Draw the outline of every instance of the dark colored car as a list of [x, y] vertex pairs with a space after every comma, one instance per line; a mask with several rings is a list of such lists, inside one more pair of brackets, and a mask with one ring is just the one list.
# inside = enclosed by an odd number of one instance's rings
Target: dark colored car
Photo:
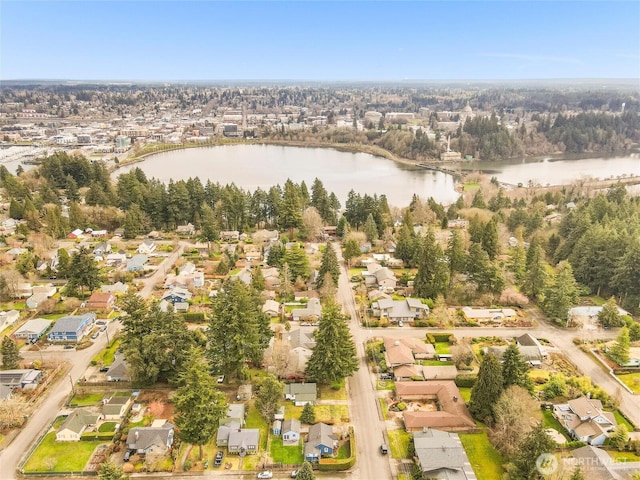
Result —
[[393, 374], [391, 373], [384, 373], [380, 374], [380, 379], [383, 380], [393, 380], [394, 378]]
[[221, 451], [218, 451], [216, 454], [214, 462], [214, 466], [221, 466], [224, 455], [225, 454]]

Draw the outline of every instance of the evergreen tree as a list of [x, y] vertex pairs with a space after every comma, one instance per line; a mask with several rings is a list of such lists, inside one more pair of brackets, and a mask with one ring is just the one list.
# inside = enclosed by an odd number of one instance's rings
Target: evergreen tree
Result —
[[504, 383], [500, 363], [496, 356], [491, 354], [486, 354], [483, 359], [480, 366], [477, 380], [472, 389], [469, 405], [469, 409], [472, 415], [477, 419], [484, 422], [492, 423], [494, 419], [493, 414], [493, 407], [496, 403], [502, 392]]
[[304, 461], [301, 467], [298, 471], [296, 478], [298, 480], [315, 480], [315, 477], [311, 463], [307, 461]]
[[628, 363], [630, 358], [630, 344], [629, 331], [626, 326], [622, 328], [613, 345], [609, 350], [607, 354], [610, 359], [619, 365], [622, 366]]
[[558, 271], [551, 281], [544, 290], [544, 300], [541, 305], [545, 314], [551, 318], [564, 322], [567, 318], [569, 309], [578, 301], [578, 288], [575, 280], [573, 276], [571, 265], [566, 261], [562, 261], [558, 267]]
[[530, 245], [526, 258], [526, 272], [522, 286], [525, 293], [530, 296], [537, 299], [541, 296], [544, 291], [547, 277], [546, 270], [546, 263], [544, 257], [544, 252], [537, 237], [534, 237]]
[[208, 334], [209, 341], [208, 354], [213, 369], [230, 377], [239, 378], [247, 361], [260, 364], [264, 352], [272, 335], [269, 325], [269, 319], [261, 312], [259, 300], [252, 294], [250, 288], [241, 281], [227, 281], [213, 302]]
[[375, 242], [378, 238], [378, 229], [372, 214], [370, 213], [367, 218], [363, 228], [364, 234], [365, 232], [366, 237], [369, 242]]
[[289, 179], [285, 183], [283, 196], [280, 208], [280, 215], [279, 219], [280, 227], [284, 229], [291, 229], [300, 227], [302, 224], [302, 219], [303, 201], [298, 187]]
[[449, 266], [440, 245], [436, 242], [434, 234], [430, 231], [426, 237], [419, 244], [418, 253], [418, 269], [414, 281], [414, 291], [417, 296], [425, 298], [435, 298], [439, 295], [445, 293], [449, 283]]
[[201, 207], [202, 212], [201, 217], [201, 229], [199, 237], [202, 241], [209, 242], [215, 241], [219, 239], [220, 230], [217, 219], [216, 219], [212, 208], [204, 202]]
[[347, 324], [347, 316], [341, 313], [339, 305], [330, 301], [323, 311], [319, 326], [315, 335], [316, 345], [307, 363], [306, 370], [307, 376], [322, 384], [328, 384], [338, 382], [351, 375], [358, 369], [358, 363], [355, 346]]
[[640, 323], [638, 322], [633, 322], [629, 328], [629, 337], [631, 342], [639, 341], [640, 339]]
[[2, 340], [0, 347], [0, 355], [2, 362], [1, 366], [3, 370], [11, 370], [19, 368], [21, 358], [17, 344], [8, 336], [4, 336]]
[[498, 247], [498, 237], [497, 226], [496, 222], [495, 217], [486, 224], [483, 232], [482, 239], [482, 247], [487, 253], [492, 261], [497, 257], [499, 248]]
[[541, 478], [537, 463], [541, 454], [551, 454], [557, 446], [555, 442], [546, 432], [546, 427], [540, 422], [525, 438], [514, 458], [512, 463], [507, 466], [507, 470], [510, 480], [536, 480]]
[[58, 251], [58, 258], [57, 273], [59, 277], [63, 278], [67, 278], [69, 273], [69, 267], [71, 262], [71, 258], [67, 250], [61, 247]]
[[292, 283], [299, 277], [305, 280], [309, 275], [309, 260], [304, 249], [300, 245], [295, 245], [286, 251], [284, 257], [284, 262], [288, 265], [291, 275]]
[[446, 249], [445, 254], [448, 260], [451, 276], [452, 278], [455, 273], [460, 273], [464, 272], [467, 261], [463, 238], [457, 230], [453, 230]]
[[602, 310], [598, 313], [598, 319], [600, 323], [603, 327], [617, 327], [622, 326], [625, 324], [623, 319], [619, 312], [616, 302], [614, 297], [611, 297], [603, 306]]
[[269, 252], [267, 258], [267, 265], [274, 267], [281, 268], [284, 263], [285, 247], [282, 243], [278, 242], [269, 247]]
[[259, 294], [260, 293], [265, 290], [265, 280], [261, 269], [259, 268], [253, 269], [250, 285], [253, 290]]
[[529, 366], [522, 355], [518, 346], [515, 342], [511, 342], [505, 351], [502, 358], [502, 366], [503, 388], [506, 389], [510, 386], [514, 385], [522, 387], [533, 394], [533, 382], [528, 374]]
[[348, 221], [346, 217], [342, 216], [339, 220], [336, 229], [336, 234], [339, 238], [343, 238], [349, 233], [351, 229]]
[[475, 282], [478, 287], [478, 292], [490, 292], [498, 295], [504, 287], [504, 278], [500, 270], [496, 264], [491, 261], [486, 251], [482, 249], [481, 245], [477, 243], [473, 243], [469, 249], [467, 269], [469, 279]]
[[203, 459], [203, 445], [209, 443], [215, 435], [219, 425], [219, 421], [225, 417], [227, 410], [227, 403], [224, 394], [218, 391], [215, 381], [209, 373], [206, 362], [202, 357], [202, 352], [198, 349], [194, 348], [189, 351], [189, 361], [179, 378], [181, 385], [173, 399], [176, 411], [174, 421], [178, 431], [177, 435], [183, 441], [199, 447], [199, 458]]
[[346, 241], [343, 256], [348, 266], [349, 266], [352, 259], [357, 257], [361, 255], [360, 249], [355, 239], [350, 238]]
[[101, 480], [129, 480], [130, 477], [124, 473], [123, 468], [109, 461], [101, 464], [98, 469], [98, 478]]
[[133, 204], [126, 210], [123, 226], [124, 231], [123, 235], [125, 239], [132, 239], [145, 232], [145, 226], [147, 223], [145, 220], [145, 214], [137, 204]]
[[272, 423], [279, 407], [279, 403], [284, 393], [284, 385], [273, 375], [266, 375], [263, 379], [260, 385], [255, 404], [256, 409], [257, 409], [268, 424]]
[[471, 206], [473, 208], [486, 209], [487, 207], [482, 191], [479, 188], [476, 193], [474, 195]]
[[218, 275], [226, 275], [229, 273], [230, 267], [224, 257], [220, 259], [220, 260], [216, 267], [215, 273]]
[[400, 230], [396, 247], [395, 257], [400, 258], [407, 266], [412, 264], [417, 246], [417, 240], [412, 228], [406, 225], [403, 225]]
[[328, 273], [333, 281], [334, 286], [337, 286], [340, 274], [340, 268], [335, 250], [330, 242], [326, 242], [322, 256], [321, 265], [318, 272], [317, 288], [321, 288], [324, 284], [325, 276]]
[[99, 270], [89, 250], [85, 247], [81, 247], [71, 258], [68, 270], [68, 280], [66, 288], [70, 292], [76, 292], [79, 287], [81, 290], [81, 295], [84, 296], [84, 289], [87, 288], [91, 293], [102, 284], [102, 278]]
[[314, 424], [315, 422], [315, 410], [312, 404], [310, 403], [306, 403], [301, 413], [300, 420], [303, 423], [310, 424]]

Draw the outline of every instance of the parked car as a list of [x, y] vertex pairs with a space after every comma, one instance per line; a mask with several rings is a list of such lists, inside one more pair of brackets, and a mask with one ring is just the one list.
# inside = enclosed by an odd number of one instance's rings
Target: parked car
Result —
[[292, 470], [290, 477], [292, 478], [296, 478], [298, 473], [298, 470], [294, 470], [293, 472]]
[[381, 454], [385, 455], [388, 454], [388, 448], [386, 444], [382, 444], [380, 447], [380, 450]]
[[403, 327], [403, 321], [401, 320], [398, 321], [398, 326], [401, 327]]
[[63, 348], [66, 349], [73, 349], [76, 347], [73, 345], [67, 344], [66, 346], [65, 344]]
[[384, 373], [380, 374], [380, 379], [383, 380], [393, 380], [394, 378], [393, 374], [391, 373]]
[[224, 375], [219, 375], [217, 378], [217, 383], [220, 384], [224, 382]]
[[269, 479], [273, 478], [273, 473], [270, 471], [263, 471], [259, 473], [258, 474], [257, 478], [260, 479]]
[[110, 367], [104, 366], [100, 368], [99, 371], [102, 372], [106, 372], [110, 369], [108, 368]]
[[98, 330], [97, 332], [96, 332], [91, 335], [91, 339], [97, 339], [100, 333]]
[[219, 467], [217, 466], [221, 466], [224, 455], [223, 451], [218, 451], [216, 454], [214, 462], [214, 466]]
[[132, 452], [132, 450], [126, 450], [124, 455], [123, 460], [126, 462], [128, 462], [131, 456]]

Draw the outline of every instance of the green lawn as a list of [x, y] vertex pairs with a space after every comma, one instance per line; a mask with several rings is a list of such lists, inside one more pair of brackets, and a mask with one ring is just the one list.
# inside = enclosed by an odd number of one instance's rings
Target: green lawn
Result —
[[376, 385], [376, 389], [379, 390], [393, 390], [394, 388], [394, 381], [392, 380], [377, 380]]
[[82, 471], [89, 460], [96, 447], [105, 442], [95, 441], [65, 442], [56, 442], [55, 437], [55, 432], [49, 432], [38, 447], [29, 458], [24, 467], [25, 472], [77, 472]]
[[388, 406], [386, 400], [387, 399], [381, 398], [378, 399], [380, 405], [384, 421], [388, 419]]
[[459, 434], [460, 439], [478, 480], [494, 480], [502, 478], [503, 472], [502, 464], [503, 460], [501, 456], [489, 441], [486, 432], [478, 434]]
[[96, 392], [98, 393], [77, 394], [73, 396], [68, 405], [75, 406], [85, 406], [96, 405], [102, 402], [104, 396], [104, 392]]
[[554, 429], [564, 436], [567, 441], [572, 441], [568, 434], [566, 430], [558, 421], [553, 415], [551, 410], [543, 410], [542, 415], [543, 413], [543, 422], [545, 427]]
[[434, 359], [432, 360], [421, 360], [420, 363], [425, 366], [440, 366], [453, 365], [453, 362], [449, 361], [442, 361]]
[[640, 394], [640, 373], [630, 373], [626, 374], [616, 375], [620, 380], [636, 394]]
[[290, 402], [286, 402], [285, 405], [285, 418], [292, 418], [299, 419], [302, 413], [303, 407], [299, 407]]
[[245, 428], [256, 428], [260, 430], [260, 446], [261, 450], [265, 450], [267, 446], [267, 442], [268, 432], [269, 426], [263, 418], [259, 413], [258, 410], [251, 405], [249, 409]]
[[116, 340], [112, 341], [112, 343], [100, 352], [93, 357], [92, 361], [97, 365], [103, 365], [108, 366], [112, 364], [115, 358], [115, 353], [120, 345], [121, 341], [120, 338]]
[[409, 457], [408, 447], [409, 443], [412, 438], [412, 434], [403, 430], [388, 430], [388, 436], [390, 445], [391, 453], [393, 457], [398, 459], [405, 458]]
[[347, 394], [346, 389], [343, 382], [342, 386], [339, 390], [335, 390], [328, 385], [320, 385], [318, 395], [319, 400], [347, 400]]
[[633, 425], [617, 410], [614, 410], [613, 413], [616, 420], [618, 424], [623, 424], [627, 427], [628, 431], [632, 432], [634, 429]]
[[271, 436], [270, 455], [274, 462], [288, 464], [299, 464], [303, 463], [304, 457], [303, 455], [302, 444], [291, 446], [283, 446], [282, 436]]
[[616, 462], [640, 462], [640, 456], [639, 456], [632, 452], [622, 452], [614, 450], [608, 450], [607, 452], [612, 458]]
[[450, 354], [450, 346], [449, 342], [436, 342], [435, 345], [435, 350], [437, 354]]
[[115, 432], [115, 427], [117, 424], [117, 422], [103, 422], [98, 429], [99, 432]]
[[467, 405], [470, 401], [472, 388], [468, 387], [459, 387], [459, 390], [463, 399]]
[[314, 408], [315, 412], [316, 422], [330, 423], [333, 424], [348, 423], [349, 421], [348, 405], [316, 405]]

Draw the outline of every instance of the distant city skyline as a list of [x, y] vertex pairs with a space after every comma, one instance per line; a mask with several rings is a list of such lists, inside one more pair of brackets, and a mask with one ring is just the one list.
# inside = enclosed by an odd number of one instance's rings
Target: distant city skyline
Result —
[[510, 2], [478, 1], [373, 2], [281, 1], [248, 2], [188, 1], [0, 1], [0, 79], [52, 79], [126, 81], [288, 80], [325, 81], [500, 80], [570, 78], [640, 78], [640, 2], [631, 1]]

